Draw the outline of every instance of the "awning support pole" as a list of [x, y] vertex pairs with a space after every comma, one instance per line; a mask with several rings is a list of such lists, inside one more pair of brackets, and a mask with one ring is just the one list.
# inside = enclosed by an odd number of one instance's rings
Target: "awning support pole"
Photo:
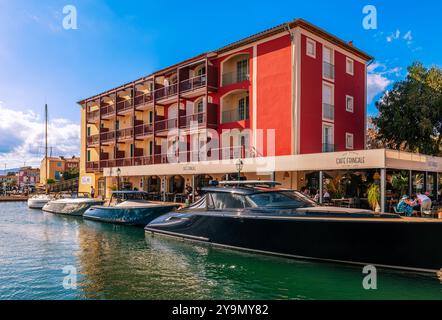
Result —
[[381, 175], [380, 194], [380, 199], [381, 213], [385, 213], [386, 194], [386, 169], [384, 168], [382, 169], [381, 170]]
[[413, 178], [412, 174], [412, 170], [409, 170], [409, 183], [408, 194], [411, 198], [412, 190]]
[[323, 171], [319, 171], [319, 203], [322, 204], [323, 202]]

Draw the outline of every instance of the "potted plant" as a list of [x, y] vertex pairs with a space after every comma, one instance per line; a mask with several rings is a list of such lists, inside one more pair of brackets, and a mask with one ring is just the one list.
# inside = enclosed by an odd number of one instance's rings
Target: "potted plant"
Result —
[[376, 212], [380, 212], [381, 210], [379, 203], [380, 195], [380, 189], [378, 184], [376, 183], [372, 183], [368, 190], [368, 202], [371, 208]]
[[400, 191], [400, 194], [401, 196], [405, 194], [408, 188], [409, 180], [408, 176], [402, 173], [400, 174], [394, 175], [392, 181], [392, 186], [396, 189]]

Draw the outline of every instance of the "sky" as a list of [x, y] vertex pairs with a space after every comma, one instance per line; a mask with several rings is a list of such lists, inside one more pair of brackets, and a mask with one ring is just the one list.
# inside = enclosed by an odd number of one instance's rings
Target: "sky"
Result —
[[[169, 1], [63, 0], [0, 0], [0, 169], [29, 165], [38, 165], [43, 153], [44, 104], [48, 102], [50, 122], [49, 142], [54, 156], [79, 154], [80, 111], [77, 101], [115, 87], [201, 53], [216, 49], [245, 37], [296, 18], [302, 18], [324, 29], [346, 41], [353, 41], [354, 45], [375, 57], [368, 74], [368, 114], [376, 114], [375, 101], [397, 81], [406, 77], [408, 65], [417, 60], [428, 66], [436, 65], [442, 68], [442, 33], [440, 21], [442, 14], [442, 1], [294, 1], [182, 1]], [[366, 30], [363, 26], [363, 8], [369, 4], [376, 8], [377, 28]], [[75, 6], [77, 14], [77, 29], [64, 29], [63, 21], [67, 15], [62, 9], [68, 5]]]

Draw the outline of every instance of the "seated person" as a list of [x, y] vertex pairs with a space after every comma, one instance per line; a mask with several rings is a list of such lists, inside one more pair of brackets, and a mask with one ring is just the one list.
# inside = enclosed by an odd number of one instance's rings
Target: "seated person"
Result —
[[411, 201], [410, 197], [406, 195], [404, 195], [400, 200], [396, 208], [398, 213], [401, 213], [407, 216], [411, 216], [413, 215], [413, 211], [414, 201]]
[[420, 206], [420, 211], [423, 212], [427, 212], [431, 210], [432, 202], [430, 198], [426, 195], [424, 194], [418, 193], [416, 197], [416, 202], [418, 202]]

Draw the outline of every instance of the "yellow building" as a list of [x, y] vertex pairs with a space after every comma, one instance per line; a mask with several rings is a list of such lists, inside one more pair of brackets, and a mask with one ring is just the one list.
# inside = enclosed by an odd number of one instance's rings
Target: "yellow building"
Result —
[[[51, 179], [55, 181], [60, 181], [62, 178], [64, 172], [72, 169], [79, 168], [80, 162], [80, 158], [74, 156], [74, 157], [70, 158], [58, 157], [53, 157], [43, 158], [40, 164], [40, 183], [44, 185], [47, 183], [47, 179]], [[45, 159], [47, 162], [48, 173], [46, 173], [46, 168]]]

